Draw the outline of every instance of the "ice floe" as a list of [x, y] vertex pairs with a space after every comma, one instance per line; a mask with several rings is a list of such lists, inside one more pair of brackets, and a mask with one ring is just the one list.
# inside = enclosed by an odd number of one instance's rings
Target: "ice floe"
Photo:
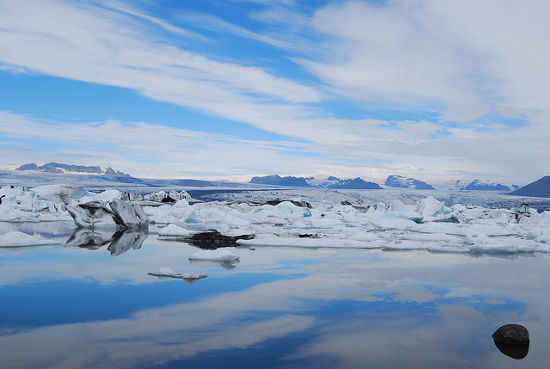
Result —
[[161, 267], [158, 272], [152, 273], [147, 273], [152, 276], [168, 278], [183, 279], [189, 282], [194, 283], [192, 282], [208, 277], [207, 273], [198, 273], [194, 272], [186, 273], [177, 273], [173, 270], [167, 267]]

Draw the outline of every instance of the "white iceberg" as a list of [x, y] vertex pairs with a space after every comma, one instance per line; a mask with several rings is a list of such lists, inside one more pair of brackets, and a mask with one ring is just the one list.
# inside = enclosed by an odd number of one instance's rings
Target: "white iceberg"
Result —
[[189, 260], [197, 260], [218, 261], [229, 261], [229, 262], [238, 260], [239, 256], [236, 255], [226, 248], [221, 248], [214, 250], [204, 250], [196, 252], [189, 257]]

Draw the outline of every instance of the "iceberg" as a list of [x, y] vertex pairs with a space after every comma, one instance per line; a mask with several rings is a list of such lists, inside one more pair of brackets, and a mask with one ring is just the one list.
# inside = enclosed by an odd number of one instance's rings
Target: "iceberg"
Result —
[[93, 201], [85, 203], [67, 205], [67, 210], [74, 220], [77, 226], [85, 228], [113, 228], [134, 229], [147, 228], [149, 220], [143, 209], [140, 205], [131, 203], [118, 199], [114, 199], [106, 204], [99, 201]]

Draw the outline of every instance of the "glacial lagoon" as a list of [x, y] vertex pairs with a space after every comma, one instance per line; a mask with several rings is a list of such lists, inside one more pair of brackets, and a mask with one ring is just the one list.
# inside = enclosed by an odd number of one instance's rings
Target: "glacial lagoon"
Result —
[[[198, 248], [182, 242], [159, 240], [156, 234], [87, 236], [75, 233], [72, 222], [42, 222], [38, 223], [0, 223], [1, 232], [20, 231], [54, 240], [58, 245], [0, 248], [0, 368], [390, 368], [548, 368], [550, 333], [548, 271], [549, 253], [443, 253], [424, 250], [388, 251], [378, 249], [324, 248], [246, 245], [231, 249], [241, 259], [232, 263], [187, 260]], [[521, 324], [529, 330], [531, 341], [527, 356], [520, 361], [500, 353], [490, 336], [498, 327], [508, 323]], [[209, 277], [189, 283], [184, 280], [159, 278], [147, 274], [166, 266], [179, 273], [207, 273]]]

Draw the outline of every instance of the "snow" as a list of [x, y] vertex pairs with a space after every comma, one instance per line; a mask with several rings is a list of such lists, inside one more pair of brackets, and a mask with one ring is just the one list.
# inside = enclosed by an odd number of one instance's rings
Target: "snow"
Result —
[[1, 236], [0, 237], [0, 247], [13, 247], [26, 246], [49, 245], [55, 244], [57, 243], [47, 239], [39, 239], [22, 232], [14, 231], [16, 232], [9, 232]]
[[214, 250], [203, 250], [193, 253], [189, 258], [189, 260], [197, 260], [218, 261], [235, 261], [240, 258], [234, 254], [226, 248], [221, 248]]

